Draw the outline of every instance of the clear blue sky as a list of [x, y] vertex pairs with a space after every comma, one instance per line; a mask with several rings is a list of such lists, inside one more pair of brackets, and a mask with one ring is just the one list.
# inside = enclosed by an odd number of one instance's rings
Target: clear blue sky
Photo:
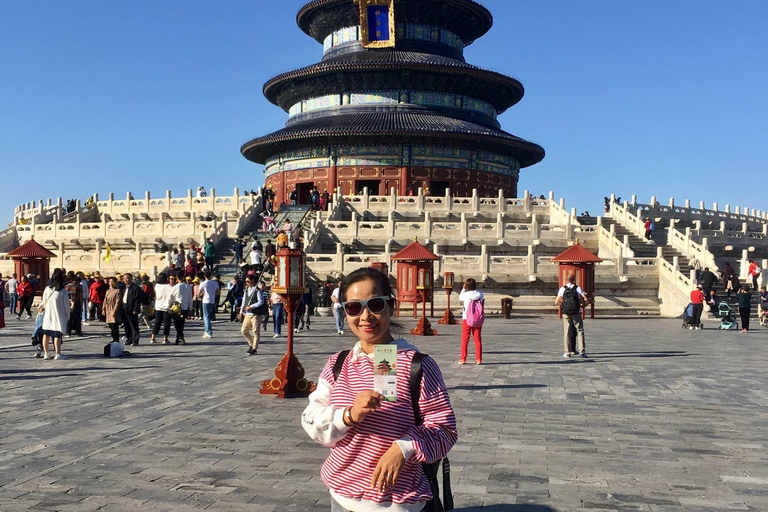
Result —
[[[323, 47], [298, 30], [294, 17], [303, 0], [205, 2], [197, 0], [0, 1], [0, 222], [10, 221], [14, 204], [47, 197], [84, 198], [95, 192], [105, 197], [109, 192], [162, 195], [169, 188], [177, 195], [200, 184], [230, 195], [233, 187], [255, 188], [263, 182], [262, 167], [245, 160], [238, 151], [243, 142], [282, 127], [288, 115], [262, 98], [262, 84], [274, 74], [319, 61]], [[580, 210], [601, 211], [602, 197], [613, 192], [627, 199], [633, 193], [646, 202], [654, 194], [664, 203], [671, 197], [768, 209], [764, 194], [768, 172], [768, 1], [656, 0], [651, 2], [507, 0], [485, 0], [496, 21], [490, 32], [465, 50], [468, 62], [518, 77], [527, 90], [522, 101], [499, 118], [505, 130], [543, 145], [548, 154], [542, 163], [521, 171], [520, 189], [544, 194], [550, 189]]]

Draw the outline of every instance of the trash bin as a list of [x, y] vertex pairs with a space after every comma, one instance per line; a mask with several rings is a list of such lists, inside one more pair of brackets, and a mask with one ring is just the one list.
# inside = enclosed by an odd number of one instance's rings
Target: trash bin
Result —
[[511, 318], [512, 302], [512, 298], [502, 298], [501, 301], [501, 310], [503, 318], [507, 319]]

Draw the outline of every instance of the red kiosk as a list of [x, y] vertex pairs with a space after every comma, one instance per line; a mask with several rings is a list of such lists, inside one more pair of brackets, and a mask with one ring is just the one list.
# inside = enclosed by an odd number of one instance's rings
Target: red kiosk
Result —
[[[45, 284], [50, 279], [50, 260], [57, 255], [42, 246], [33, 239], [30, 240], [7, 254], [14, 262], [14, 270], [18, 277], [30, 274], [38, 275], [41, 283]], [[36, 294], [41, 295], [44, 286], [38, 286]]]
[[[431, 303], [430, 316], [434, 316], [434, 307], [431, 278], [434, 274], [433, 269], [433, 264], [439, 257], [415, 241], [391, 257], [391, 261], [397, 261], [397, 293], [396, 316], [399, 316], [400, 302], [409, 302], [413, 304], [413, 317], [417, 318], [417, 304], [422, 301], [422, 292], [425, 300]], [[429, 286], [420, 292], [417, 287], [420, 268], [429, 272], [430, 280]]]
[[[577, 241], [569, 248], [551, 261], [559, 263], [559, 286], [562, 287], [566, 282], [567, 275], [574, 275], [576, 284], [584, 290], [590, 305], [590, 318], [594, 318], [595, 269], [594, 264], [603, 260], [593, 254], [583, 247]], [[562, 318], [562, 308], [558, 308], [558, 312], [559, 318]], [[582, 310], [582, 318], [584, 318], [586, 312], [584, 307]]]

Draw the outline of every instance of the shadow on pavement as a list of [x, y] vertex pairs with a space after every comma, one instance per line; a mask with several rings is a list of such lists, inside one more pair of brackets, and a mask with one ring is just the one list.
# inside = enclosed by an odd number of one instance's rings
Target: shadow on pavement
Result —
[[[125, 370], [132, 370], [158, 368], [160, 366], [145, 366], [123, 367], [104, 366], [102, 367], [71, 367], [49, 368], [36, 368], [22, 369], [0, 370], [0, 375], [30, 373], [55, 373], [59, 376], [62, 371], [72, 372], [73, 371], [78, 371]], [[72, 359], [68, 359], [70, 362]]]
[[540, 384], [503, 384], [501, 385], [493, 385], [471, 386], [463, 386], [447, 387], [448, 390], [479, 390], [502, 389], [511, 389], [534, 388], [544, 388], [548, 385]]
[[548, 506], [532, 504], [496, 504], [479, 507], [470, 507], [454, 508], [454, 512], [536, 512], [557, 512], [557, 510]]
[[533, 351], [485, 351], [485, 350], [481, 353], [486, 354], [540, 354], [543, 352]]
[[657, 351], [655, 352], [638, 352], [616, 353], [594, 353], [590, 354], [590, 358], [602, 359], [603, 358], [652, 358], [675, 357], [686, 357], [700, 355], [695, 353], [689, 353], [682, 351]]

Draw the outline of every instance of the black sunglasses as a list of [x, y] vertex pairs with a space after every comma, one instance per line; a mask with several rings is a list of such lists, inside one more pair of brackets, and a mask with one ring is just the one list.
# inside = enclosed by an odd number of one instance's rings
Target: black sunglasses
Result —
[[376, 297], [371, 297], [366, 300], [352, 300], [341, 303], [347, 316], [358, 317], [362, 312], [364, 307], [367, 307], [370, 312], [374, 314], [378, 314], [384, 311], [388, 304], [390, 298], [386, 296], [374, 296]]

